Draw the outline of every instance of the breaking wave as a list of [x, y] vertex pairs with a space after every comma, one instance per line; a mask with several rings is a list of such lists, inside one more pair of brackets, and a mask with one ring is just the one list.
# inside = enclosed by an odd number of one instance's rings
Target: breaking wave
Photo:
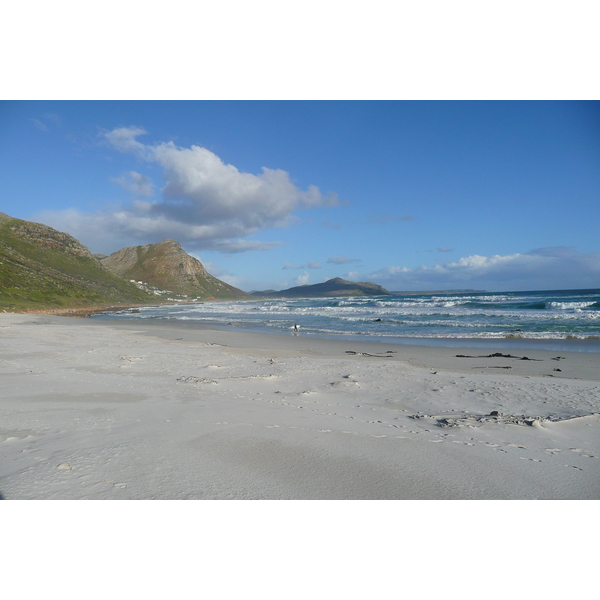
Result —
[[348, 298], [276, 299], [149, 307], [139, 309], [139, 313], [124, 312], [112, 318], [172, 319], [205, 322], [248, 330], [289, 332], [297, 323], [305, 335], [367, 336], [385, 338], [505, 338], [555, 340], [600, 338], [600, 290], [551, 291], [551, 292], [436, 294], [400, 294], [389, 296]]

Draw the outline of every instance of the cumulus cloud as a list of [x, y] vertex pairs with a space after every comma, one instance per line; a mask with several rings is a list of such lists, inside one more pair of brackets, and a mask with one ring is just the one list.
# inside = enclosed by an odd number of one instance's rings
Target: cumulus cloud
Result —
[[[208, 149], [194, 145], [188, 148], [178, 147], [172, 141], [146, 145], [137, 138], [147, 133], [142, 127], [122, 127], [101, 133], [102, 138], [109, 147], [123, 153], [132, 154], [142, 161], [162, 168], [165, 182], [157, 201], [135, 201], [118, 210], [90, 213], [71, 211], [44, 214], [47, 224], [58, 224], [89, 245], [130, 242], [135, 243], [155, 242], [170, 237], [199, 249], [211, 249], [230, 253], [269, 249], [280, 244], [242, 240], [252, 234], [269, 227], [284, 227], [293, 222], [296, 210], [336, 205], [340, 202], [335, 194], [323, 195], [317, 186], [311, 185], [305, 190], [298, 188], [285, 170], [263, 167], [259, 174], [246, 173], [229, 164]], [[150, 179], [132, 170], [128, 175], [114, 179], [118, 184], [141, 197], [149, 197], [153, 193]]]
[[412, 269], [400, 266], [390, 266], [370, 274], [370, 278], [393, 290], [413, 290], [471, 288], [499, 291], [549, 289], [592, 288], [597, 287], [600, 276], [600, 253], [581, 254], [568, 247], [550, 247], [537, 249], [524, 253], [488, 256], [473, 255], [461, 258], [457, 261], [431, 266], [422, 266]]
[[295, 281], [295, 286], [307, 285], [309, 281], [309, 275], [306, 271], [302, 274], [295, 278], [294, 283]]
[[149, 133], [141, 127], [123, 127], [121, 128], [116, 128], [111, 131], [105, 132], [101, 135], [113, 146], [117, 149], [123, 152], [136, 152], [141, 157], [151, 161], [151, 147], [145, 145], [137, 141], [136, 137]]
[[307, 263], [307, 267], [311, 269], [318, 269], [322, 268], [322, 266], [320, 262], [314, 261], [310, 261]]
[[361, 262], [361, 259], [356, 259], [348, 258], [342, 255], [343, 256], [331, 257], [327, 260], [327, 263], [337, 264], [341, 264], [354, 263]]
[[154, 192], [153, 185], [149, 178], [141, 174], [131, 170], [128, 174], [125, 174], [117, 178], [111, 178], [112, 181], [120, 185], [124, 189], [135, 195], [143, 197], [150, 197], [154, 196]]

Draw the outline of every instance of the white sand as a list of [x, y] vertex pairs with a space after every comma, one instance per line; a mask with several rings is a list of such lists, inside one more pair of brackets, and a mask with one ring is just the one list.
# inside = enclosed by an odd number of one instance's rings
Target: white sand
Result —
[[479, 356], [493, 351], [325, 341], [301, 335], [280, 336], [197, 329], [180, 323], [122, 322], [35, 315], [0, 314], [0, 495], [8, 499], [600, 499], [600, 358], [598, 354], [511, 350], [512, 354], [537, 359], [527, 361], [510, 358], [456, 358], [457, 354]]

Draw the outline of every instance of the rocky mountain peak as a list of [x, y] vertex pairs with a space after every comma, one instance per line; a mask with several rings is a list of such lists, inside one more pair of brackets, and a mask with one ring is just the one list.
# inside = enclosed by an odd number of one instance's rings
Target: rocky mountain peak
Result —
[[219, 280], [208, 273], [199, 259], [188, 254], [176, 240], [168, 239], [158, 243], [128, 247], [120, 250], [101, 260], [102, 264], [111, 271], [126, 278], [144, 282], [162, 290], [168, 290], [178, 294], [204, 298], [242, 298], [248, 296], [243, 292]]
[[0, 213], [0, 223], [7, 224], [10, 230], [14, 236], [28, 242], [33, 243], [39, 246], [41, 250], [46, 249], [57, 250], [78, 257], [88, 257], [93, 258], [89, 249], [72, 236], [66, 233], [60, 232], [46, 225], [13, 218], [3, 213]]

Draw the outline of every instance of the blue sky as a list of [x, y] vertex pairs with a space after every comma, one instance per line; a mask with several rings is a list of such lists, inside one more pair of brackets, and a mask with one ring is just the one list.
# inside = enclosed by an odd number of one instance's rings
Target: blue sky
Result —
[[19, 218], [41, 222], [74, 235], [96, 253], [108, 254], [126, 246], [176, 239], [218, 277], [245, 290], [287, 287], [337, 278], [376, 282], [391, 290], [415, 290], [471, 288], [493, 291], [600, 287], [600, 101], [4, 101], [0, 103], [0, 211]]

